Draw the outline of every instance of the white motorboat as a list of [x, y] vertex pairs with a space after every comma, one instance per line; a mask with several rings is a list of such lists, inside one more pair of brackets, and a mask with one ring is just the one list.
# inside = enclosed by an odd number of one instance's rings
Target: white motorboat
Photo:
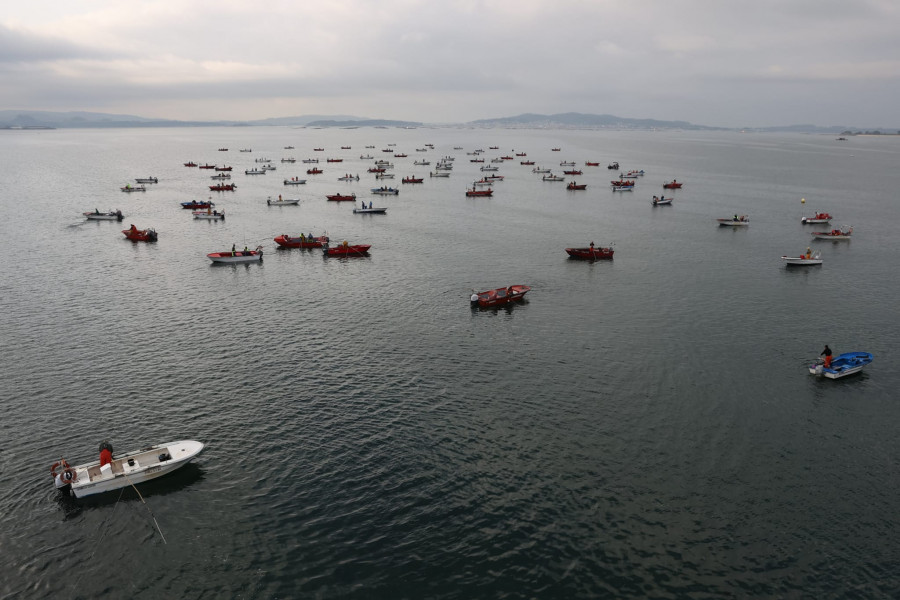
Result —
[[248, 175], [262, 175], [266, 174], [267, 170], [266, 169], [262, 169], [254, 168], [255, 169], [251, 169], [245, 170], [245, 174]]
[[376, 179], [394, 179], [395, 175], [391, 173], [380, 173], [376, 174]]
[[353, 211], [354, 214], [386, 214], [387, 207], [371, 207], [367, 208], [354, 208]]
[[672, 197], [667, 198], [663, 197], [658, 197], [654, 196], [650, 203], [654, 206], [671, 205], [674, 198]]
[[99, 460], [89, 463], [72, 467], [63, 459], [51, 466], [51, 474], [58, 489], [69, 492], [78, 498], [119, 489], [163, 476], [185, 465], [195, 458], [204, 448], [202, 441], [184, 440], [150, 446], [122, 455], [101, 467]]
[[829, 223], [833, 217], [829, 213], [823, 212], [817, 212], [812, 216], [807, 216], [801, 217], [801, 223], [806, 224], [822, 224]]
[[781, 256], [781, 257], [787, 266], [809, 266], [820, 265], [823, 263], [820, 252], [811, 253], [809, 252], [798, 257]]
[[381, 188], [374, 188], [370, 190], [372, 194], [385, 195], [398, 195], [400, 190], [393, 188], [383, 187]]
[[738, 216], [736, 215], [732, 218], [728, 218], [724, 219], [722, 218], [716, 219], [720, 226], [731, 227], [742, 227], [749, 226], [749, 217], [746, 215]]
[[451, 176], [451, 171], [433, 171], [435, 172], [430, 172], [430, 177], [442, 177], [446, 178]]
[[827, 232], [813, 232], [812, 234], [814, 239], [840, 241], [850, 240], [853, 230], [852, 226], [847, 229], [833, 229]]
[[306, 184], [307, 179], [298, 179], [294, 178], [292, 179], [284, 179], [284, 185], [302, 185]]
[[225, 211], [213, 210], [207, 210], [205, 211], [193, 211], [192, 214], [194, 219], [207, 220], [225, 220]]
[[277, 200], [274, 200], [270, 197], [268, 197], [266, 203], [270, 206], [275, 206], [298, 205], [300, 201], [300, 198], [294, 199], [283, 199], [280, 195]]
[[206, 256], [214, 263], [221, 264], [226, 264], [245, 263], [261, 261], [263, 256], [263, 251], [262, 246], [257, 246], [255, 250], [235, 251], [237, 250], [210, 253]]
[[119, 210], [102, 213], [96, 209], [92, 212], [84, 212], [83, 215], [89, 220], [109, 220], [122, 221], [124, 217], [122, 212]]

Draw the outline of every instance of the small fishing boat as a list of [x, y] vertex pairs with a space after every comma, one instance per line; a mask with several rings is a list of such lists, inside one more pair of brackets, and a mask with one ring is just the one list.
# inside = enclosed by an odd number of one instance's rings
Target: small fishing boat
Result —
[[414, 165], [421, 166], [428, 166], [431, 164], [430, 161], [424, 160], [420, 160], [422, 161], [414, 161]]
[[358, 181], [360, 176], [356, 175], [351, 175], [347, 174], [343, 176], [338, 178], [339, 181]]
[[409, 177], [406, 177], [401, 180], [403, 184], [414, 184], [423, 183], [423, 178], [418, 178], [411, 176], [407, 176]]
[[486, 165], [479, 168], [483, 172], [487, 172], [498, 171], [499, 167], [488, 165]]
[[530, 160], [525, 160], [527, 161], [520, 161], [520, 165], [532, 166], [535, 165], [535, 162]]
[[[72, 467], [64, 458], [50, 466], [56, 488], [79, 498], [119, 489], [161, 477], [182, 467], [198, 456], [205, 446], [201, 441], [183, 440], [149, 446], [136, 451], [129, 452], [101, 466], [100, 460]], [[111, 456], [112, 450], [106, 441], [100, 448], [108, 447]]]
[[136, 177], [135, 182], [141, 184], [154, 184], [158, 183], [158, 178], [154, 177], [147, 177], [145, 178], [137, 178]]
[[394, 179], [395, 175], [391, 173], [385, 173], [381, 172], [383, 173], [378, 173], [376, 174], [376, 178], [377, 180], [390, 179]]
[[314, 168], [306, 170], [308, 175], [317, 174], [322, 174], [324, 171], [316, 167]]
[[131, 186], [130, 184], [126, 184], [126, 186], [119, 188], [124, 192], [128, 193], [135, 192], [144, 192], [148, 189], [144, 185], [136, 186]]
[[573, 166], [575, 165], [574, 161], [562, 161], [561, 163], [560, 161], [560, 166], [564, 166], [562, 167], [569, 166]]
[[185, 163], [182, 164], [186, 167], [197, 167], [198, 165], [192, 161]]
[[281, 161], [280, 159], [281, 163], [292, 163], [290, 164], [296, 163], [296, 158], [290, 157], [286, 158], [282, 158]]
[[339, 163], [343, 162], [343, 159], [337, 158], [328, 158], [327, 157], [326, 162], [331, 163]]
[[196, 211], [192, 212], [193, 218], [201, 220], [225, 220], [225, 210], [221, 211], [209, 209], [205, 211]]
[[319, 152], [324, 151], [324, 148], [315, 148], [312, 150]]
[[360, 155], [360, 159], [363, 160], [369, 160], [375, 158], [371, 155]]
[[665, 198], [664, 196], [658, 197], [654, 196], [650, 203], [654, 206], [672, 205], [673, 197]]
[[219, 166], [215, 167], [215, 171], [220, 172], [229, 172], [233, 170], [233, 167], [229, 166], [227, 166], [217, 167]]
[[565, 250], [569, 257], [574, 259], [585, 260], [613, 259], [614, 249], [611, 247], [595, 247], [592, 243], [589, 247], [573, 248], [566, 248]]
[[635, 187], [635, 181], [631, 180], [620, 179], [618, 180], [610, 180], [610, 184], [615, 187]]
[[303, 159], [302, 162], [308, 164], [316, 164], [320, 161], [316, 158], [309, 158], [307, 159]]
[[598, 162], [585, 161], [585, 166], [598, 166], [601, 164]]
[[805, 216], [801, 218], [801, 223], [806, 224], [821, 224], [828, 223], [833, 217], [828, 213], [822, 212], [818, 212], [813, 215], [814, 216], [808, 217]]
[[233, 191], [237, 188], [237, 184], [216, 184], [218, 185], [209, 186], [210, 191]]
[[582, 175], [584, 171], [575, 169], [570, 169], [572, 170], [564, 170], [564, 174], [567, 175]]
[[267, 170], [267, 169], [254, 168], [252, 169], [245, 170], [245, 174], [248, 175], [261, 175], [266, 174]]
[[261, 157], [254, 160], [257, 163], [270, 163], [272, 159], [264, 157]]
[[634, 186], [618, 186], [615, 185], [611, 186], [612, 191], [617, 192], [629, 192], [634, 191]]
[[250, 250], [238, 251], [233, 248], [231, 251], [215, 252], [206, 255], [213, 263], [220, 264], [224, 264], [245, 263], [261, 261], [263, 256], [263, 246], [257, 246], [255, 250]]
[[404, 153], [400, 153], [398, 154], [394, 154], [395, 158], [404, 158], [408, 157], [408, 155]]
[[640, 177], [644, 176], [645, 172], [641, 169], [639, 170], [629, 170], [625, 175], [625, 177], [633, 178]]
[[319, 248], [330, 241], [327, 235], [315, 237], [311, 234], [308, 236], [302, 233], [299, 237], [295, 237], [284, 234], [274, 238], [274, 240], [279, 246], [289, 248]]
[[89, 220], [107, 220], [122, 221], [124, 217], [120, 209], [118, 210], [102, 213], [97, 209], [95, 211], [81, 213]]
[[609, 163], [607, 168], [610, 170], [619, 170], [620, 167], [618, 162]]
[[208, 209], [215, 206], [215, 203], [210, 200], [208, 201], [201, 201], [193, 200], [189, 202], [182, 202], [181, 205], [183, 209]]
[[298, 205], [300, 201], [299, 197], [298, 199], [283, 199], [279, 194], [278, 200], [274, 200], [269, 196], [266, 201], [267, 205], [272, 206], [277, 206]]
[[468, 197], [491, 197], [493, 193], [491, 188], [484, 190], [479, 190], [474, 187], [471, 189], [467, 189], [465, 195]]
[[302, 179], [292, 178], [290, 179], [284, 179], [283, 183], [285, 184], [283, 185], [302, 185], [306, 184], [307, 179]]
[[343, 150], [347, 150], [351, 149], [351, 146], [341, 146], [342, 151]]
[[352, 209], [354, 214], [386, 214], [387, 207], [377, 207], [369, 206], [371, 207], [356, 208]]
[[333, 256], [354, 257], [367, 255], [371, 245], [351, 245], [344, 241], [341, 245], [333, 246], [323, 245], [323, 252], [325, 257]]
[[569, 183], [568, 182], [567, 186], [567, 190], [586, 190], [587, 185], [585, 184], [577, 184], [577, 183], [573, 181]]
[[833, 229], [827, 232], [813, 232], [812, 234], [814, 239], [838, 241], [843, 241], [850, 240], [853, 230], [852, 226], [847, 229]]
[[198, 166], [201, 169], [215, 169], [216, 165], [206, 164]]
[[551, 169], [547, 168], [536, 167], [532, 169], [532, 173], [539, 174], [547, 174], [551, 173]]
[[157, 232], [153, 229], [147, 229], [139, 230], [133, 225], [128, 229], [122, 231], [122, 232], [128, 240], [135, 242], [156, 242], [158, 238]]
[[356, 194], [344, 194], [336, 193], [338, 194], [326, 195], [327, 200], [330, 201], [340, 202], [345, 201], [356, 201]]
[[531, 288], [526, 285], [514, 285], [482, 292], [474, 292], [470, 298], [470, 302], [473, 306], [484, 307], [490, 307], [504, 305], [516, 301], [522, 300], [524, 296]]
[[850, 352], [839, 355], [831, 361], [829, 367], [825, 367], [822, 361], [818, 361], [809, 367], [810, 374], [821, 375], [827, 378], [833, 379], [837, 379], [861, 372], [864, 367], [873, 361], [873, 354], [866, 352]]
[[370, 191], [375, 194], [382, 195], [399, 195], [399, 189], [392, 188], [386, 187], [382, 187], [380, 188], [372, 188]]
[[677, 180], [672, 180], [672, 181], [664, 183], [663, 186], [664, 189], [681, 189], [683, 185], [683, 183], [681, 182], [677, 182]]
[[781, 258], [787, 266], [811, 266], [820, 265], [823, 263], [820, 252], [811, 253], [808, 249], [807, 252], [797, 257], [782, 256]]
[[549, 175], [544, 175], [542, 178], [543, 181], [554, 182], [560, 182], [565, 181], [565, 178], [551, 174], [547, 174]]
[[219, 148], [218, 151], [225, 152], [229, 151], [228, 150], [228, 148]]
[[435, 171], [429, 173], [430, 178], [431, 177], [441, 177], [445, 178], [450, 177], [451, 173], [450, 171]]
[[219, 173], [219, 174], [212, 176], [211, 177], [212, 180], [226, 180], [231, 178], [231, 175], [228, 173]]
[[722, 218], [716, 219], [720, 226], [727, 227], [744, 227], [749, 226], [749, 217], [746, 215], [736, 215], [731, 218]]

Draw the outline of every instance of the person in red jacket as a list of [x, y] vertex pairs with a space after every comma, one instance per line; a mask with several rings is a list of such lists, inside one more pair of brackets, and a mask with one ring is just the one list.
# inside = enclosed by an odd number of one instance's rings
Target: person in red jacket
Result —
[[108, 441], [105, 441], [100, 444], [100, 465], [101, 467], [112, 462], [112, 455], [113, 449], [111, 445]]

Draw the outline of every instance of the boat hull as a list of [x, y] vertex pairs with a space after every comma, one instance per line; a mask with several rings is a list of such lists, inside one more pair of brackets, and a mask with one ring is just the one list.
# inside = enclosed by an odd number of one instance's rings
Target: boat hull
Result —
[[[177, 470], [190, 462], [206, 447], [201, 441], [183, 440], [149, 447], [123, 455], [113, 460], [109, 469], [101, 469], [98, 461], [74, 467], [76, 474], [75, 481], [68, 486], [71, 494], [79, 498], [116, 490], [158, 478]], [[171, 457], [161, 460], [161, 456]]]
[[105, 220], [122, 221], [124, 217], [120, 211], [116, 212], [104, 213], [86, 212], [82, 214], [89, 220]]
[[279, 246], [289, 248], [320, 248], [329, 241], [328, 236], [321, 236], [312, 238], [306, 237], [302, 238], [298, 237], [292, 237], [285, 234], [276, 237], [274, 240]]
[[387, 208], [368, 208], [364, 209], [354, 209], [353, 212], [355, 214], [386, 214]]
[[613, 259], [614, 249], [610, 247], [586, 247], [584, 248], [566, 248], [565, 250], [570, 257], [575, 259], [584, 260]]
[[340, 245], [341, 246], [327, 247], [322, 248], [325, 256], [339, 257], [341, 256], [350, 257], [367, 255], [371, 245], [350, 245], [346, 246]]
[[477, 299], [472, 299], [470, 304], [480, 307], [491, 307], [505, 305], [513, 302], [522, 300], [524, 296], [531, 288], [526, 285], [514, 285], [507, 287], [476, 293]]
[[225, 264], [248, 263], [261, 261], [263, 257], [263, 250], [255, 250], [253, 251], [219, 252], [207, 254], [208, 258], [214, 263], [219, 264]]

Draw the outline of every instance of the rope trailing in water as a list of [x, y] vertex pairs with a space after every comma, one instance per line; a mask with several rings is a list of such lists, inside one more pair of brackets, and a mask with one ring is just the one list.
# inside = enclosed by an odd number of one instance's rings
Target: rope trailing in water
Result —
[[123, 473], [126, 479], [132, 487], [137, 493], [142, 503], [146, 506], [148, 511], [156, 526], [165, 545], [167, 545], [167, 542], [156, 519], [156, 518], [149, 506], [146, 502], [141, 494], [132, 481], [128, 478], [127, 474]]

